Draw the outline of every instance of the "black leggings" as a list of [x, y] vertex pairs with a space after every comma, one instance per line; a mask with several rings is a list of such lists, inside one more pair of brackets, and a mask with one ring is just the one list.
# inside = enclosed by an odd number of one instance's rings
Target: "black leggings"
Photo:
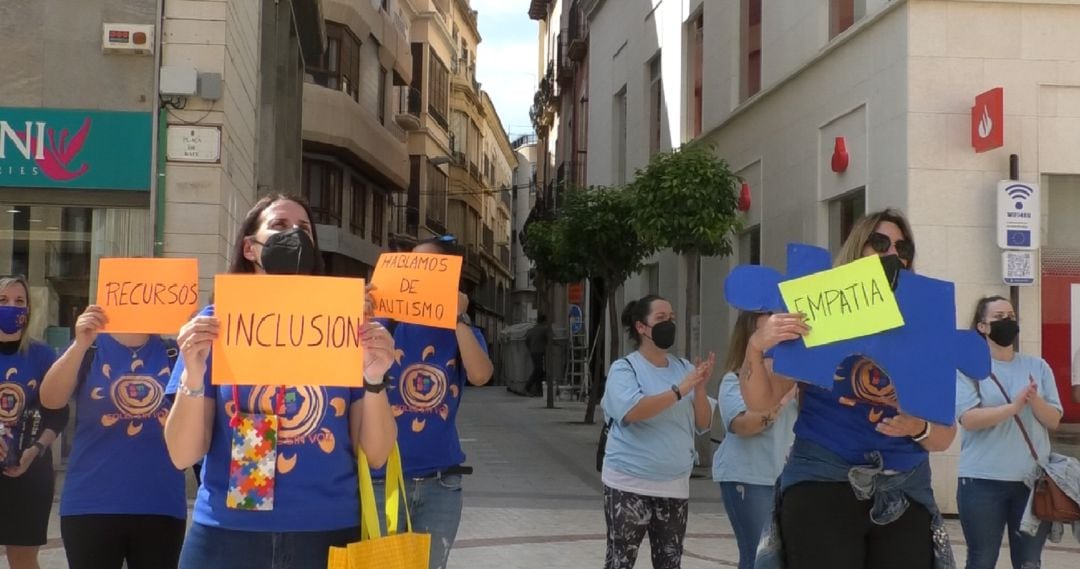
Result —
[[780, 523], [787, 569], [931, 569], [933, 561], [930, 513], [923, 507], [913, 501], [902, 516], [892, 523], [884, 526], [874, 524], [869, 516], [873, 500], [859, 501], [848, 482], [805, 482], [789, 487], [782, 497]]
[[186, 527], [185, 520], [166, 516], [150, 515], [81, 515], [61, 517], [61, 534], [67, 557], [69, 569], [120, 569], [126, 560], [128, 569], [176, 569]]

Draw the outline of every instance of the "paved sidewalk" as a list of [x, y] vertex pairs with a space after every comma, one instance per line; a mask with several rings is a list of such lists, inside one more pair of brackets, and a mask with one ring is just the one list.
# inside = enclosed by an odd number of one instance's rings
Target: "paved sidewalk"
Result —
[[[476, 473], [465, 480], [465, 508], [458, 539], [450, 559], [450, 569], [598, 569], [603, 566], [605, 526], [602, 513], [601, 484], [594, 467], [596, 442], [600, 425], [583, 425], [584, 404], [559, 402], [556, 410], [544, 409], [542, 399], [515, 396], [501, 387], [468, 388], [459, 418], [463, 446]], [[690, 517], [683, 564], [684, 569], [736, 567], [739, 555], [715, 485], [704, 476], [691, 481]], [[1080, 565], [1080, 546], [1068, 536], [1062, 544], [1049, 544], [1043, 555], [1043, 569], [1077, 569]], [[59, 569], [67, 567], [59, 537], [59, 525], [54, 506], [49, 545], [41, 552], [42, 569]], [[952, 519], [948, 523], [960, 566], [966, 558], [958, 522]], [[651, 567], [647, 542], [642, 548], [637, 567]], [[1008, 569], [1008, 551], [1003, 550], [997, 567]], [[0, 569], [9, 566], [0, 554]]]

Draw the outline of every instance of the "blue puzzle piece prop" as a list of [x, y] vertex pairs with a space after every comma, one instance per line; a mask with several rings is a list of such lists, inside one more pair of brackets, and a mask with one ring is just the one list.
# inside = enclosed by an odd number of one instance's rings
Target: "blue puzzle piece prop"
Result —
[[[952, 283], [901, 270], [895, 294], [898, 305], [905, 322], [904, 326], [871, 335], [807, 349], [802, 339], [779, 344], [772, 352], [775, 372], [827, 389], [832, 389], [836, 369], [840, 362], [852, 355], [860, 355], [871, 360], [889, 376], [896, 389], [899, 406], [904, 412], [936, 423], [950, 425], [954, 422], [956, 369], [971, 378], [982, 379], [988, 377], [991, 370], [989, 349], [985, 340], [975, 331], [956, 329], [954, 287]], [[779, 291], [778, 283], [833, 268], [827, 250], [804, 244], [788, 244], [788, 273], [784, 275], [769, 267], [745, 265], [736, 267], [725, 280], [725, 296], [729, 303], [742, 310], [755, 311], [788, 312]]]

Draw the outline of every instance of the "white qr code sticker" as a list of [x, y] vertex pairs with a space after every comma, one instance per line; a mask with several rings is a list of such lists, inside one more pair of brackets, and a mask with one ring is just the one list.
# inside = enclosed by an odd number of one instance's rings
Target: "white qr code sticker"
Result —
[[1004, 283], [1010, 285], [1033, 285], [1035, 282], [1035, 251], [1021, 251], [1009, 250], [1002, 253], [1002, 271]]

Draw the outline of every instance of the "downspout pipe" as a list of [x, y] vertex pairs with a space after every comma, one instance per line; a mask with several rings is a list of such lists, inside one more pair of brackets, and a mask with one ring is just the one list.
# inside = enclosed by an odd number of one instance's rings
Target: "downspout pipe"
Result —
[[149, 236], [153, 245], [153, 257], [163, 256], [165, 190], [165, 110], [160, 101], [160, 73], [163, 49], [163, 40], [164, 0], [157, 0], [156, 5], [154, 63], [153, 74], [153, 91], [151, 95], [153, 112], [152, 117], [150, 178], [149, 183], [150, 207], [153, 220]]

